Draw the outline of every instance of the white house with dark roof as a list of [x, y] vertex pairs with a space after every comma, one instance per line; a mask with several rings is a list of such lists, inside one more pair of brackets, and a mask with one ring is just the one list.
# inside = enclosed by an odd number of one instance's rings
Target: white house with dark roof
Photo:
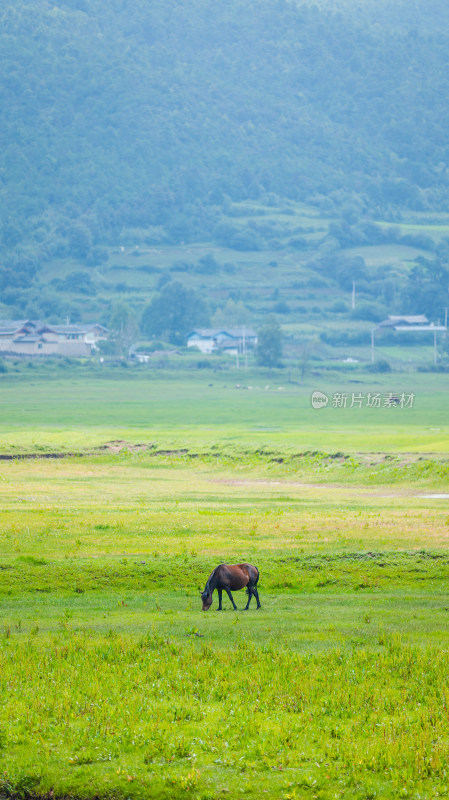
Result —
[[53, 325], [33, 320], [0, 320], [0, 353], [14, 355], [51, 355], [81, 357], [90, 356], [95, 351], [97, 342], [101, 339], [106, 339], [108, 331], [105, 327], [97, 323], [87, 324], [79, 324]]
[[379, 323], [379, 328], [410, 329], [410, 327], [423, 326], [429, 325], [429, 319], [424, 315], [404, 315], [400, 316], [394, 315], [390, 315], [387, 319]]
[[241, 353], [254, 348], [257, 344], [257, 334], [251, 328], [239, 328], [235, 329], [195, 329], [187, 336], [187, 347], [194, 347], [204, 353], [211, 353], [219, 351], [234, 354]]

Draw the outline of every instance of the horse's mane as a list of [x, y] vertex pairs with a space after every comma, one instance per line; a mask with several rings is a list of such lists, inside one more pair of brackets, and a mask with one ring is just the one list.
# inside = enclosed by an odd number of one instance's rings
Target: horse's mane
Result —
[[204, 592], [209, 592], [210, 590], [210, 584], [218, 569], [222, 566], [224, 566], [224, 564], [219, 564], [212, 572], [209, 577], [206, 584]]

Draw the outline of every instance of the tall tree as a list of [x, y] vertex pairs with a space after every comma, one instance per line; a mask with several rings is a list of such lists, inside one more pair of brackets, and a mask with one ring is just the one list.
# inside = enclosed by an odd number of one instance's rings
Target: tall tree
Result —
[[434, 319], [444, 318], [445, 309], [449, 304], [449, 269], [440, 257], [431, 260], [420, 256], [416, 264], [409, 273], [407, 282], [402, 293], [402, 305], [404, 313], [423, 313]]
[[185, 288], [180, 282], [176, 281], [165, 285], [159, 295], [154, 298], [144, 309], [141, 320], [141, 329], [143, 334], [149, 337], [160, 336], [167, 339], [174, 344], [183, 345], [187, 334], [194, 326], [204, 326], [209, 324], [209, 313], [205, 302], [198, 296], [194, 290]]
[[269, 367], [277, 367], [281, 365], [282, 353], [282, 335], [280, 325], [275, 319], [271, 319], [262, 327], [258, 334], [258, 342], [256, 352], [256, 358], [258, 365]]
[[127, 355], [131, 346], [138, 336], [139, 328], [138, 322], [132, 309], [126, 303], [120, 302], [113, 307], [109, 321], [109, 326], [111, 333], [111, 339], [115, 344], [115, 350], [117, 355]]

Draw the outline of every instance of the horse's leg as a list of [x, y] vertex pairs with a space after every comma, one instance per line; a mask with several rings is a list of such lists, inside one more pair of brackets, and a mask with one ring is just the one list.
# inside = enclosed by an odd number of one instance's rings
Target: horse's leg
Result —
[[237, 610], [237, 607], [233, 599], [233, 597], [229, 588], [225, 586], [225, 590], [233, 606], [234, 610]]
[[255, 589], [248, 584], [247, 588], [248, 596], [248, 600], [244, 610], [248, 610], [250, 603], [254, 590]]
[[216, 610], [222, 610], [222, 590], [221, 588], [217, 588], [218, 595], [219, 601], [218, 609]]
[[257, 608], [260, 608], [261, 606], [259, 599], [258, 591], [256, 587], [253, 587], [253, 593], [256, 599], [257, 603]]

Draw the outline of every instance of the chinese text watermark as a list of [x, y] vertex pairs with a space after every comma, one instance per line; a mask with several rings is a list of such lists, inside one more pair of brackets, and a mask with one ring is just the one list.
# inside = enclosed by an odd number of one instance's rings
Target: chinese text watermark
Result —
[[401, 392], [396, 394], [392, 392], [385, 393], [375, 392], [369, 392], [365, 393], [357, 392], [334, 392], [331, 396], [323, 392], [316, 390], [311, 394], [311, 404], [314, 409], [320, 409], [329, 406], [333, 408], [397, 408], [404, 409], [413, 408], [414, 402], [416, 396], [414, 392], [408, 393]]

